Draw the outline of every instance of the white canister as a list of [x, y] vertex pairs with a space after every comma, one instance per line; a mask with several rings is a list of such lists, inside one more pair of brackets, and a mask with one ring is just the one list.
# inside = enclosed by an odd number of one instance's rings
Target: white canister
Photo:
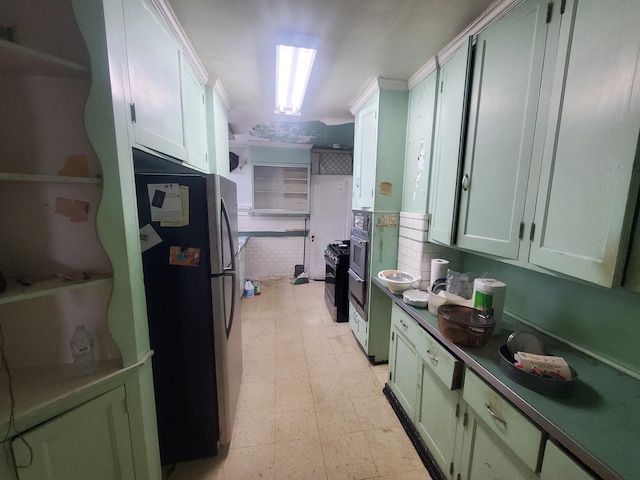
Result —
[[493, 310], [493, 316], [496, 324], [492, 335], [497, 335], [500, 333], [506, 292], [506, 284], [494, 279], [480, 278], [474, 280], [473, 299], [473, 304], [474, 308], [486, 310]]

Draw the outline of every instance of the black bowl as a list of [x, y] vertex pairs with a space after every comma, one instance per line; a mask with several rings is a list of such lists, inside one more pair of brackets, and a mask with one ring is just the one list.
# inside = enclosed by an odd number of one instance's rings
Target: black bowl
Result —
[[515, 367], [513, 357], [505, 344], [499, 348], [499, 366], [502, 372], [506, 374], [509, 378], [525, 387], [542, 394], [554, 396], [567, 396], [571, 394], [573, 387], [577, 380], [578, 376], [577, 372], [570, 366], [571, 378], [567, 380], [557, 380], [539, 376], [525, 371]]

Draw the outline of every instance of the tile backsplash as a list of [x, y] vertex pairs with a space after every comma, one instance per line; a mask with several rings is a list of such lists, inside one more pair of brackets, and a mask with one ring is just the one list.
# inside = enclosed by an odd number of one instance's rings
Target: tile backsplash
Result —
[[[304, 217], [273, 216], [263, 215], [249, 215], [243, 213], [238, 215], [238, 231], [243, 232], [275, 232], [273, 236], [252, 236], [247, 244], [245, 258], [246, 269], [245, 273], [247, 278], [252, 280], [257, 279], [262, 280], [284, 278], [293, 278], [296, 265], [301, 264], [304, 256], [305, 260], [304, 271], [309, 275], [310, 244], [308, 238], [305, 249], [304, 237], [298, 236], [278, 236], [277, 232], [304, 230], [305, 224]], [[305, 228], [309, 228], [308, 220]]]
[[401, 212], [400, 217], [398, 263], [398, 269], [406, 271], [421, 278], [420, 289], [425, 291], [429, 285], [431, 269], [431, 260], [435, 258], [447, 259], [450, 263], [449, 269], [459, 271], [461, 264], [461, 252], [455, 250], [448, 247], [428, 242], [427, 240], [428, 226], [427, 215], [407, 212]]

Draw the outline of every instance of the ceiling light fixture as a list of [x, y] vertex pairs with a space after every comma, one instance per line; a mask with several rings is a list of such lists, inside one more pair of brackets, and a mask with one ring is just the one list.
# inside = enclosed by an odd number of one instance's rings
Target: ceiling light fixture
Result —
[[276, 46], [276, 102], [275, 113], [290, 115], [300, 115], [303, 100], [317, 50], [317, 42], [314, 37], [297, 34], [289, 34], [285, 37], [281, 37]]

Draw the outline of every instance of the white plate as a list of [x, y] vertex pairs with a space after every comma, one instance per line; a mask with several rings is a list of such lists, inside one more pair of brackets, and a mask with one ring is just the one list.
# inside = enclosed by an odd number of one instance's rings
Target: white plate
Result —
[[426, 307], [428, 300], [428, 292], [415, 289], [413, 289], [403, 291], [403, 298], [404, 302], [410, 305], [418, 307]]

